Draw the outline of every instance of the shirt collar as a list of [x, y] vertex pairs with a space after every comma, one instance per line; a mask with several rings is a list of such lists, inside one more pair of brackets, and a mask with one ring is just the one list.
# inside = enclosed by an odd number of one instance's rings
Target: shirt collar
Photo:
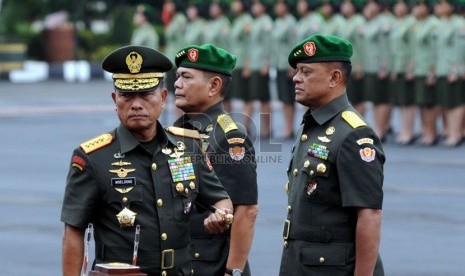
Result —
[[[140, 143], [132, 134], [126, 127], [120, 124], [116, 131], [119, 138], [120, 143], [121, 153], [125, 153], [130, 151], [137, 147]], [[157, 121], [157, 133], [155, 139], [157, 139], [161, 148], [166, 147], [170, 142], [172, 145], [176, 145], [176, 141], [171, 137], [167, 135], [162, 125]]]
[[[220, 115], [225, 113], [224, 107], [222, 102], [220, 102], [210, 107], [202, 113], [198, 113], [192, 114], [194, 113], [185, 114], [178, 119], [174, 124], [174, 125], [182, 127], [191, 129], [193, 128], [201, 132], [205, 131], [208, 125], [212, 124], [213, 121]], [[188, 115], [196, 115], [192, 117]]]
[[346, 92], [344, 94], [337, 98], [333, 100], [329, 103], [319, 108], [312, 113], [310, 109], [305, 113], [302, 124], [303, 123], [314, 120], [317, 124], [322, 125], [331, 119], [338, 114], [345, 108], [350, 105]]

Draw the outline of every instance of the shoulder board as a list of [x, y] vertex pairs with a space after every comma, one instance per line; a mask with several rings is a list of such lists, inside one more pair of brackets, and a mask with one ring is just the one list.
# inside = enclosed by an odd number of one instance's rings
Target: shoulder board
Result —
[[169, 127], [168, 126], [167, 131], [176, 136], [188, 137], [189, 138], [196, 139], [200, 139], [200, 133], [196, 130], [187, 129], [178, 127]]
[[357, 128], [362, 126], [366, 126], [366, 124], [357, 114], [352, 111], [345, 111], [342, 113], [342, 117], [348, 124], [352, 126], [352, 128]]
[[112, 135], [108, 133], [106, 133], [98, 136], [85, 142], [80, 145], [81, 149], [87, 154], [108, 145], [112, 143], [113, 139]]
[[218, 123], [225, 133], [229, 133], [228, 132], [233, 130], [237, 130], [238, 128], [229, 114], [220, 114], [222, 115], [218, 116], [217, 121]]

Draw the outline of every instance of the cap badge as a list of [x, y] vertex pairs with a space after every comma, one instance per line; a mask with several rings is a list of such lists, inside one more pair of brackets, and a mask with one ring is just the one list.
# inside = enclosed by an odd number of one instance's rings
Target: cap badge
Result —
[[316, 46], [314, 42], [308, 42], [303, 45], [303, 48], [306, 54], [311, 57], [311, 56], [315, 55], [316, 51]]
[[187, 54], [189, 61], [194, 63], [198, 60], [199, 56], [198, 50], [194, 48], [190, 48], [192, 49], [189, 49]]
[[141, 55], [134, 51], [131, 51], [126, 58], [126, 63], [130, 72], [134, 74], [140, 72], [143, 61], [143, 59], [141, 56]]

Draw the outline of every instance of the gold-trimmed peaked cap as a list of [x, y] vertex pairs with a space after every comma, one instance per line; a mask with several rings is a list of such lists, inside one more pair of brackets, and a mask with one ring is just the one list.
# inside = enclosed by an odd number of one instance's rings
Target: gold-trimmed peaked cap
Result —
[[172, 69], [173, 65], [171, 61], [163, 54], [151, 48], [140, 46], [124, 46], [112, 52], [102, 61], [102, 69], [113, 74], [114, 87], [116, 91], [123, 92], [148, 92], [154, 90], [163, 78], [166, 72]]
[[215, 72], [231, 76], [233, 70], [236, 64], [237, 58], [236, 56], [221, 48], [211, 44], [204, 44], [199, 46], [195, 45], [188, 46], [178, 51], [175, 58], [175, 62], [177, 67], [182, 67], [193, 68], [202, 70], [206, 71]]
[[288, 57], [288, 61], [291, 67], [296, 68], [297, 63], [333, 62], [334, 61], [347, 62], [351, 63], [350, 59], [353, 53], [353, 45], [348, 41], [336, 36], [329, 35], [313, 34], [296, 45], [291, 51]]

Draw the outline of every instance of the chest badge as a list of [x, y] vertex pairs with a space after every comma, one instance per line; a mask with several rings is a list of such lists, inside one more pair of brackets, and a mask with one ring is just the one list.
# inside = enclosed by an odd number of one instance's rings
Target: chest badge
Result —
[[175, 158], [168, 160], [169, 167], [171, 174], [173, 182], [178, 182], [196, 179], [193, 165], [189, 156], [186, 156], [181, 158], [182, 157]]
[[325, 160], [327, 160], [329, 153], [329, 149], [325, 146], [318, 144], [314, 143], [308, 148], [307, 153], [307, 155], [310, 156], [316, 157]]
[[128, 169], [124, 168], [120, 168], [118, 169], [108, 170], [111, 172], [117, 174], [118, 177], [123, 178], [127, 176], [129, 172], [130, 173], [135, 171], [135, 169], [130, 168]]
[[126, 207], [124, 209], [119, 212], [116, 216], [119, 223], [121, 227], [127, 227], [134, 226], [134, 224], [136, 217], [137, 214]]
[[328, 143], [332, 141], [326, 136], [318, 136], [318, 140], [324, 143]]
[[331, 126], [327, 128], [325, 132], [327, 136], [328, 135], [332, 135], [335, 131], [335, 127], [333, 126]]

